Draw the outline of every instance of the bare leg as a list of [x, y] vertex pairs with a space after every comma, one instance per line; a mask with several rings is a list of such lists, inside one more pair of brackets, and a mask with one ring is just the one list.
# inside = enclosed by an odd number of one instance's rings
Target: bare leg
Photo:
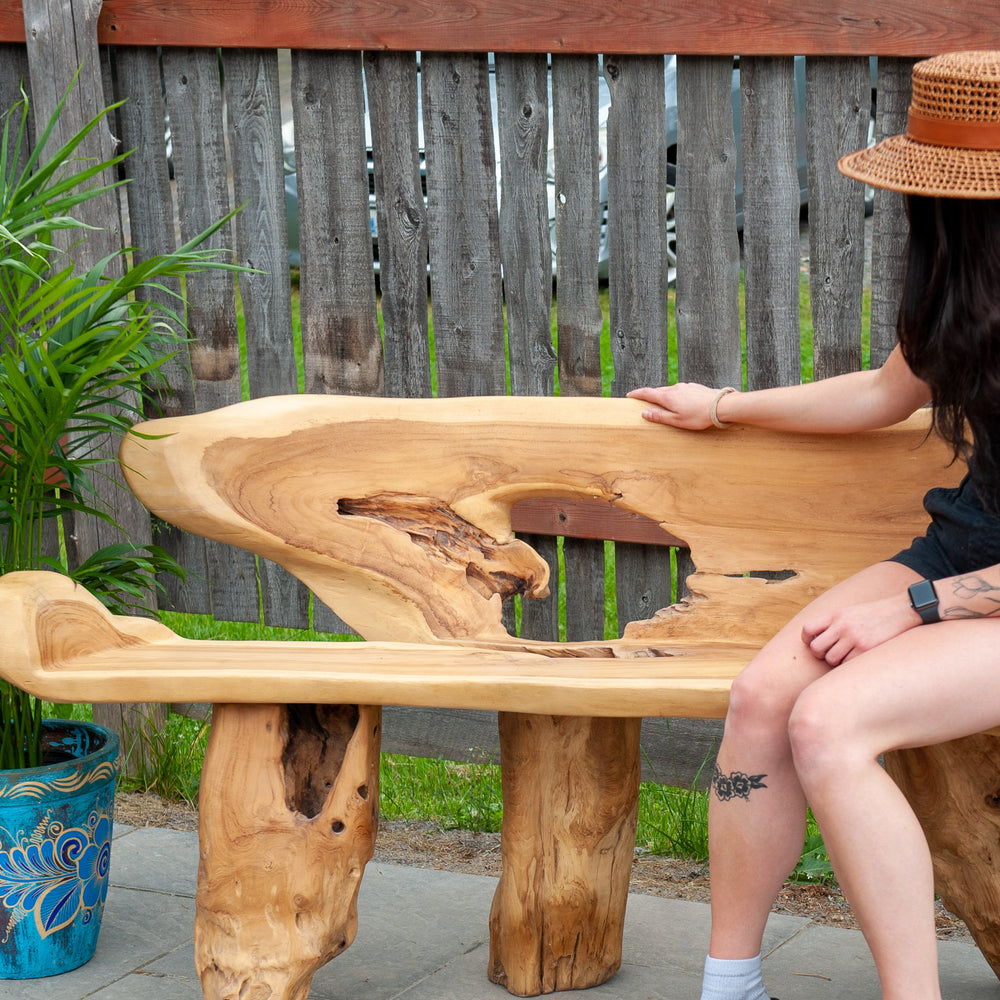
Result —
[[[828, 674], [830, 669], [807, 649], [801, 641], [802, 621], [821, 607], [835, 607], [872, 599], [911, 583], [915, 574], [896, 563], [879, 563], [834, 588], [789, 623], [760, 653], [734, 683], [718, 765], [717, 779], [710, 794], [709, 837], [712, 883], [712, 928], [710, 954], [717, 959], [745, 959], [759, 954], [766, 921], [776, 894], [800, 857], [805, 829], [806, 800], [794, 767], [787, 725], [796, 701], [805, 689]], [[739, 776], [759, 777], [756, 789]], [[735, 774], [736, 782], [726, 783]]]
[[903, 795], [878, 764], [878, 754], [887, 750], [939, 743], [995, 726], [1000, 722], [1000, 688], [996, 685], [998, 624], [991, 620], [954, 621], [912, 630], [829, 672], [802, 694], [791, 717], [790, 730], [797, 771], [821, 827], [839, 879], [864, 932], [879, 971], [884, 1000], [940, 1000], [933, 913], [933, 879], [930, 853], [919, 825]]

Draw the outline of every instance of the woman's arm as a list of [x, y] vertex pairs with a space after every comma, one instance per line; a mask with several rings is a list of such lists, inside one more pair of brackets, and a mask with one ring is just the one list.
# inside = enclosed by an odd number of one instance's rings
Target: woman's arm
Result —
[[[881, 368], [850, 373], [807, 384], [741, 393], [728, 393], [717, 401], [717, 419], [724, 423], [744, 423], [772, 429], [824, 433], [847, 433], [887, 426], [902, 420], [929, 401], [931, 393], [926, 385], [913, 374], [897, 346]], [[673, 386], [635, 389], [627, 395], [655, 405], [642, 413], [647, 420], [699, 431], [712, 426], [710, 411], [719, 390], [692, 383], [679, 383]]]
[[[817, 658], [824, 660], [831, 666], [836, 666], [909, 630], [923, 624], [923, 620], [911, 605], [908, 591], [904, 590], [877, 600], [844, 607], [806, 622], [802, 632], [803, 640]], [[933, 585], [938, 598], [938, 612], [941, 622], [993, 617], [1000, 618], [1000, 564], [981, 570], [934, 581]]]

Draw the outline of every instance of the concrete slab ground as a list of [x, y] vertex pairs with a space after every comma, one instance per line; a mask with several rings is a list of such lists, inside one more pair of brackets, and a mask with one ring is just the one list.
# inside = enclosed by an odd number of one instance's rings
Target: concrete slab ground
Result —
[[[496, 882], [490, 877], [372, 863], [366, 870], [359, 899], [359, 932], [353, 946], [314, 976], [310, 1000], [505, 1000], [510, 994], [486, 978], [489, 906]], [[124, 829], [117, 830], [112, 857], [111, 886], [96, 956], [85, 967], [54, 978], [0, 982], [0, 999], [25, 1000], [202, 1000], [193, 962], [193, 930], [198, 852], [196, 834], [162, 829]], [[697, 1000], [710, 916], [705, 904], [635, 894], [629, 898], [622, 968], [607, 984], [582, 992], [562, 995], [589, 1000]], [[769, 923], [765, 944], [765, 986], [783, 1000], [878, 1000], [880, 993], [871, 958], [859, 932], [816, 925], [803, 918], [775, 915]], [[945, 1000], [1000, 1000], [1000, 983], [974, 945], [962, 942], [942, 942], [939, 947]]]

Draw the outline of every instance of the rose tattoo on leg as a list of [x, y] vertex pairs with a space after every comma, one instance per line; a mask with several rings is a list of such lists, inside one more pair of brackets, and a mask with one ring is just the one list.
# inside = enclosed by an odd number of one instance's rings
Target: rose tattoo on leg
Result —
[[749, 775], [739, 771], [735, 771], [726, 776], [716, 763], [713, 770], [712, 785], [719, 800], [725, 802], [737, 797], [748, 801], [751, 790], [767, 787], [763, 780], [767, 774]]

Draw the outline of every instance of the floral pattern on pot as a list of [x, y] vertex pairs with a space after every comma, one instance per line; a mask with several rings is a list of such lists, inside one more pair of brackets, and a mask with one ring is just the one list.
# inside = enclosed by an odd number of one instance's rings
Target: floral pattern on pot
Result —
[[108, 814], [94, 811], [88, 818], [86, 828], [77, 827], [66, 829], [48, 813], [30, 835], [20, 830], [16, 836], [0, 826], [0, 900], [10, 913], [5, 939], [20, 921], [33, 913], [37, 931], [43, 939], [78, 918], [88, 923], [103, 905], [107, 894], [111, 846], [112, 820]]

